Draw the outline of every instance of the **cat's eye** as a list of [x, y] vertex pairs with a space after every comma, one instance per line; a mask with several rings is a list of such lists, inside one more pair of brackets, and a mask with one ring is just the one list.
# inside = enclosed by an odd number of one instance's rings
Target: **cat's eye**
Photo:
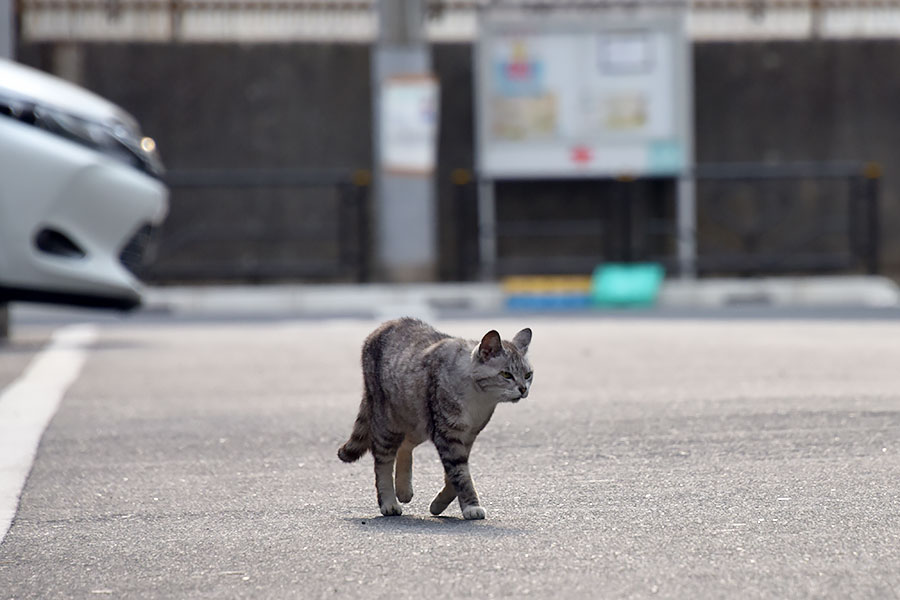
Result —
[[527, 372], [524, 377], [526, 380], [530, 380], [532, 378], [533, 372]]
[[513, 379], [513, 375], [510, 373], [506, 371], [502, 371], [499, 373], [503, 378], [508, 379]]

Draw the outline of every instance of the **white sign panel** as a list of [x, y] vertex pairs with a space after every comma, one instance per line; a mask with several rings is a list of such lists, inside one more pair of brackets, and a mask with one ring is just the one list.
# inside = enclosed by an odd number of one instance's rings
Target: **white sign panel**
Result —
[[380, 107], [382, 128], [380, 152], [384, 170], [400, 174], [429, 174], [435, 169], [439, 95], [437, 81], [431, 76], [400, 76], [388, 78], [383, 84]]
[[678, 175], [690, 165], [686, 50], [682, 19], [676, 15], [666, 16], [575, 19], [544, 14], [539, 16], [521, 15], [514, 17], [485, 16], [477, 53], [478, 162], [482, 175], [491, 178], [644, 175]]

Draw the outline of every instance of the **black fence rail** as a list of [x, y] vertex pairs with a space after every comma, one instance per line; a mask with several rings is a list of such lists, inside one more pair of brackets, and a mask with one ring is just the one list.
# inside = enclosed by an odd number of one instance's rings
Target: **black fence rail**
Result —
[[702, 272], [760, 273], [862, 271], [875, 275], [880, 269], [880, 241], [879, 192], [881, 169], [877, 163], [832, 162], [777, 165], [740, 164], [702, 165], [696, 171], [699, 223], [698, 269]]
[[[172, 192], [170, 216], [157, 235], [157, 257], [142, 277], [153, 282], [367, 281], [371, 279], [371, 178], [368, 171], [283, 169], [172, 170], [166, 177]], [[701, 165], [695, 170], [697, 209], [697, 270], [700, 275], [756, 275], [786, 273], [880, 272], [879, 202], [880, 167], [872, 163], [844, 162], [840, 163], [748, 164]], [[657, 261], [670, 273], [677, 273], [676, 198], [674, 182], [662, 179], [504, 182], [497, 184], [497, 275], [588, 273], [602, 262]], [[469, 170], [459, 169], [437, 175], [444, 205], [441, 250], [442, 277], [469, 281], [479, 277], [477, 182]]]
[[290, 280], [366, 281], [370, 278], [369, 249], [369, 217], [370, 173], [364, 170], [241, 169], [170, 170], [165, 179], [171, 190], [170, 214], [157, 236], [157, 256], [142, 278], [153, 282], [244, 281], [250, 282]]
[[[878, 273], [880, 269], [879, 202], [880, 168], [876, 163], [830, 162], [778, 164], [704, 164], [695, 169], [697, 214], [697, 272], [702, 275], [746, 275], [857, 272]], [[671, 274], [677, 272], [676, 185], [671, 179], [621, 179], [581, 181], [525, 181], [496, 183], [498, 275], [589, 273], [597, 263], [650, 261], [662, 263]], [[477, 277], [477, 254], [476, 181], [455, 175], [461, 278]]]

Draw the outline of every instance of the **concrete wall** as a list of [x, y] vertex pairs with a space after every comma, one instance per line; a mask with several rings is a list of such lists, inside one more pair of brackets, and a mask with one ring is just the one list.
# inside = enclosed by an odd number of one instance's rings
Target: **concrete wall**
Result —
[[871, 160], [881, 163], [884, 173], [881, 183], [881, 236], [883, 243], [883, 269], [894, 276], [900, 274], [900, 151], [900, 124], [896, 107], [900, 106], [900, 79], [896, 67], [900, 58], [900, 40], [797, 41], [762, 43], [702, 43], [695, 49], [696, 111], [696, 145], [698, 162], [747, 161], [781, 161]]
[[[369, 46], [348, 44], [199, 45], [89, 44], [80, 46], [83, 84], [129, 109], [158, 142], [168, 168], [239, 167], [370, 168], [371, 155]], [[900, 273], [900, 143], [900, 119], [896, 118], [900, 99], [900, 40], [882, 41], [835, 41], [702, 43], [695, 46], [696, 149], [698, 162], [748, 161], [875, 160], [883, 164], [882, 207], [883, 266], [892, 274]], [[458, 261], [466, 249], [457, 247], [458, 231], [472, 232], [471, 214], [459, 222], [458, 199], [450, 182], [451, 169], [473, 165], [473, 126], [471, 50], [467, 44], [434, 45], [433, 63], [442, 85], [438, 188], [441, 225], [441, 277], [452, 278], [459, 273]], [[569, 182], [538, 186], [506, 185], [499, 190], [501, 215], [544, 218], [564, 210], [586, 219], [596, 210], [596, 199], [624, 193], [653, 198], [647, 210], [661, 217], [671, 213], [664, 205], [672, 195], [665, 185]], [[217, 210], [211, 199], [204, 209], [181, 192], [174, 197], [170, 228], [203, 218], [200, 212]], [[20, 47], [19, 59], [51, 71], [59, 68], [60, 54], [52, 45], [31, 44]], [[234, 214], [255, 209], [247, 205], [260, 195], [232, 199]], [[561, 252], [588, 251], [593, 241], [569, 242]], [[278, 251], [293, 252], [289, 244]]]

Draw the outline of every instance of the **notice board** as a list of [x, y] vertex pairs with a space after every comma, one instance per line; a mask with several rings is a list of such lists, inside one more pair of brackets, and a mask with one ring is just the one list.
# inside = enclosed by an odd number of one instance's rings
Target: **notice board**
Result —
[[690, 51], [685, 33], [683, 13], [673, 11], [655, 14], [621, 14], [607, 13], [582, 15], [542, 13], [485, 14], [482, 18], [475, 56], [477, 162], [481, 178], [493, 179], [634, 176], [679, 176], [692, 166]]

